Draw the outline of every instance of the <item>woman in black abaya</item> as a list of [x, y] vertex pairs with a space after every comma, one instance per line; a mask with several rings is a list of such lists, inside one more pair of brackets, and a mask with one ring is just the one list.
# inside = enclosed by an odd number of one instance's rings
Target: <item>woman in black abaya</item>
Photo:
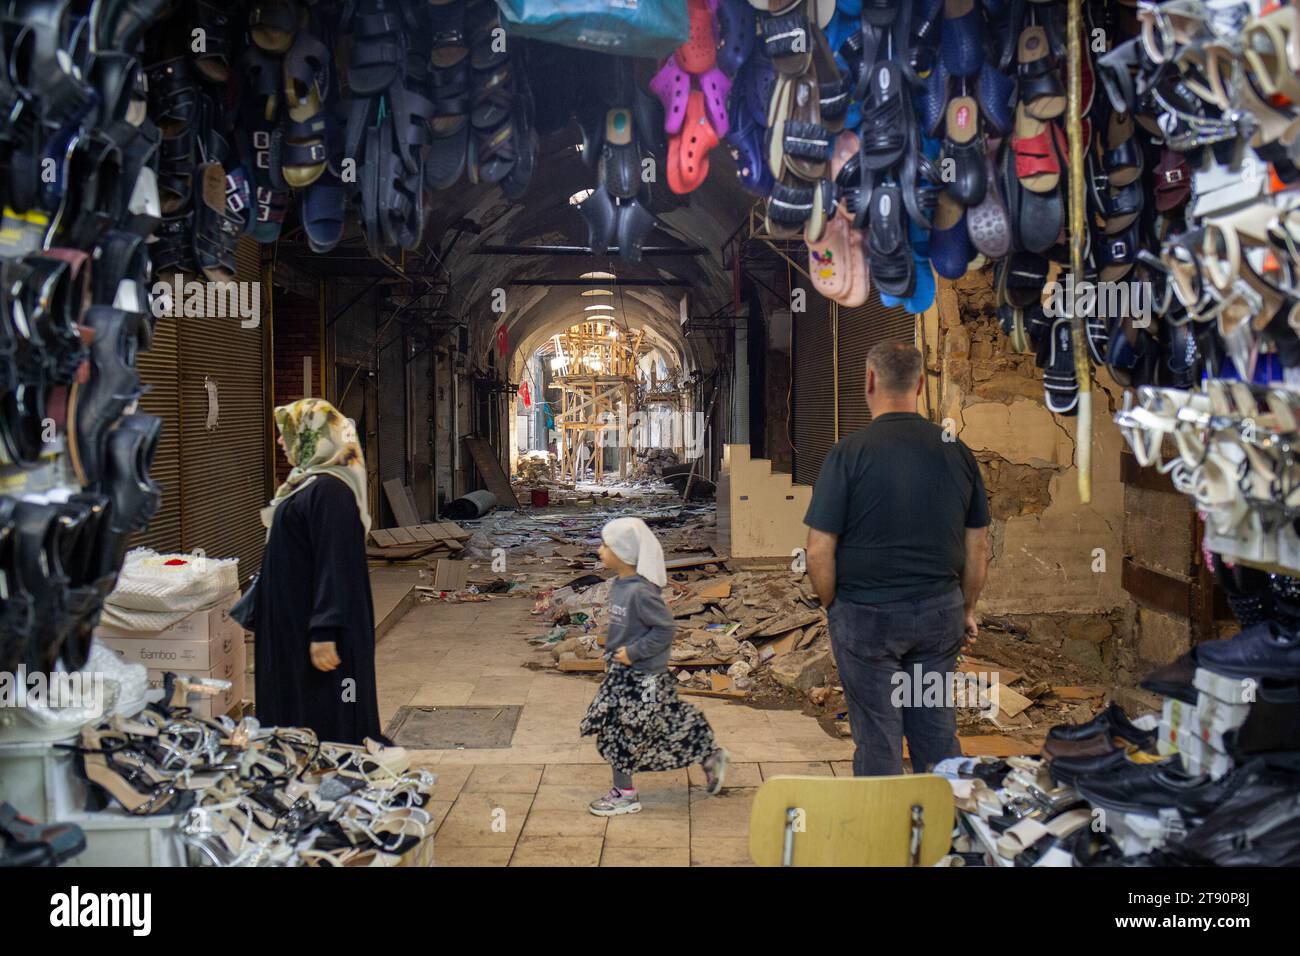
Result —
[[281, 446], [293, 468], [262, 516], [269, 529], [257, 594], [255, 655], [256, 713], [262, 725], [309, 727], [321, 740], [358, 744], [368, 737], [380, 739], [374, 659], [374, 618], [364, 541], [369, 529], [365, 467], [353, 422], [322, 399], [303, 399], [274, 410]]

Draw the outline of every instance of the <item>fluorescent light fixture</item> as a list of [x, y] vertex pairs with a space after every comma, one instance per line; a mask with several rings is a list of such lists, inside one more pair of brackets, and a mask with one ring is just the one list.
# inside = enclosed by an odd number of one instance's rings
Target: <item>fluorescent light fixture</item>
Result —
[[613, 280], [617, 277], [612, 273], [604, 271], [596, 271], [582, 274], [579, 278], [583, 280], [604, 280], [606, 281]]
[[584, 311], [588, 312], [599, 311], [616, 311], [612, 305], [604, 304], [594, 304], [585, 307]]
[[613, 296], [613, 292], [606, 289], [589, 289], [581, 292], [580, 295], [584, 297], [605, 296]]

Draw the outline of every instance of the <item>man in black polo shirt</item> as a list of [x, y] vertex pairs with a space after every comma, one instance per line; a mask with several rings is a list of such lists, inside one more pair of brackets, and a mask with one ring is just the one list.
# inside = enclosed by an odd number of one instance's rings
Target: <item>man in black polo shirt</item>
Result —
[[965, 445], [916, 413], [917, 398], [924, 384], [921, 352], [909, 344], [885, 343], [870, 350], [866, 368], [866, 398], [873, 421], [835, 445], [823, 464], [804, 523], [810, 527], [806, 560], [814, 588], [828, 611], [832, 646], [848, 705], [853, 738], [855, 775], [902, 774], [902, 738], [906, 735], [913, 771], [924, 772], [945, 757], [960, 755], [951, 688], [956, 659], [965, 640], [976, 637], [975, 607], [986, 575], [989, 514], [984, 485], [975, 458]]

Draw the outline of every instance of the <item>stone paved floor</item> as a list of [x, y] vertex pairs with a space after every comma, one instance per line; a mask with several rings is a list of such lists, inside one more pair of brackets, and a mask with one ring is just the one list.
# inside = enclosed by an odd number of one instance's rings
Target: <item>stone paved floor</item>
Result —
[[526, 598], [499, 598], [481, 603], [416, 605], [384, 636], [377, 649], [381, 718], [386, 725], [401, 705], [523, 705], [511, 748], [414, 751], [415, 763], [439, 774], [431, 810], [436, 813], [435, 859], [439, 865], [591, 865], [748, 865], [748, 816], [753, 795], [764, 779], [776, 774], [848, 774], [852, 744], [829, 736], [814, 719], [794, 711], [760, 710], [732, 702], [695, 697], [689, 699], [704, 711], [732, 760], [725, 790], [715, 798], [704, 794], [699, 768], [637, 776], [644, 809], [639, 814], [607, 819], [588, 814], [586, 804], [610, 788], [609, 771], [590, 738], [581, 737], [577, 727], [598, 685], [589, 679], [523, 666], [542, 657], [524, 638], [543, 631]]

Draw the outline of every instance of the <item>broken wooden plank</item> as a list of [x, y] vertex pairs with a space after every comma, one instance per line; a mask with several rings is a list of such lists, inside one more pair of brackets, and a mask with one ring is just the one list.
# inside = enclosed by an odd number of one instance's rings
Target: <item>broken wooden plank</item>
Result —
[[675, 557], [665, 561], [665, 568], [669, 570], [696, 567], [708, 564], [723, 563], [727, 560], [727, 556], [695, 556], [691, 557]]
[[564, 672], [604, 672], [606, 668], [605, 662], [600, 659], [585, 660], [581, 659], [558, 661], [557, 669]]
[[994, 663], [975, 659], [968, 657], [964, 657], [958, 667], [959, 671], [965, 673], [987, 673], [993, 678], [993, 682], [1008, 685], [1023, 679], [1023, 674]]
[[720, 699], [741, 700], [748, 696], [748, 692], [735, 690], [719, 691], [707, 689], [688, 687], [677, 687], [678, 695], [699, 696]]
[[808, 612], [788, 614], [772, 621], [756, 633], [757, 638], [772, 637], [784, 634], [797, 628], [802, 628], [821, 621], [822, 617], [821, 612], [808, 611]]
[[725, 600], [731, 596], [732, 585], [730, 581], [721, 581], [710, 585], [696, 592], [696, 598], [707, 601], [711, 600], [716, 601]]
[[1053, 685], [1050, 689], [1051, 694], [1062, 700], [1089, 700], [1104, 697], [1105, 689], [1101, 687], [1091, 686], [1057, 685]]
[[403, 482], [399, 479], [394, 478], [383, 482], [383, 488], [393, 514], [400, 526], [418, 525], [421, 520], [410, 498]]
[[508, 477], [503, 470], [495, 450], [485, 439], [466, 435], [463, 440], [473, 459], [475, 464], [487, 487], [497, 499], [498, 506], [518, 509], [519, 504]]
[[970, 736], [959, 736], [958, 740], [964, 756], [981, 756], [1004, 757], [1036, 754], [1041, 748], [1041, 742], [1026, 741], [1002, 735], [972, 735]]
[[995, 693], [1000, 711], [999, 718], [1003, 715], [1010, 718], [1014, 718], [1032, 704], [1032, 700], [1019, 693], [1005, 684], [1000, 683], [995, 685], [996, 689]]

